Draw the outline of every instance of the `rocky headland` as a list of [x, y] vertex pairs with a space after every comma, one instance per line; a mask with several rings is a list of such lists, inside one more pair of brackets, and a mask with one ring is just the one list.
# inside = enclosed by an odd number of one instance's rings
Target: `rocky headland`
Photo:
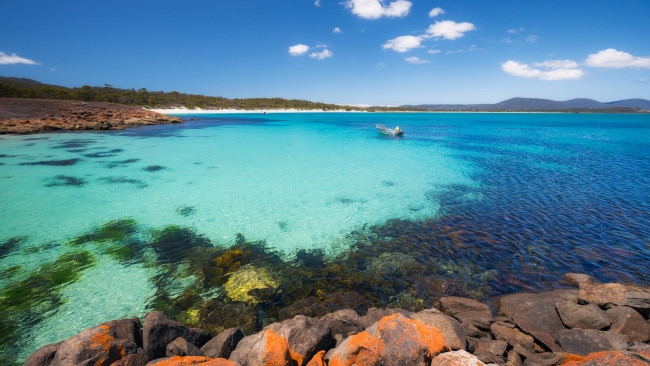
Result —
[[141, 108], [112, 103], [94, 102], [87, 102], [68, 100], [29, 99], [12, 98], [0, 98], [0, 134], [24, 134], [59, 131], [100, 130], [118, 130], [133, 126], [159, 124], [180, 123], [184, 122], [181, 118], [169, 116]]
[[138, 318], [114, 320], [86, 330], [62, 342], [44, 346], [33, 353], [26, 362], [25, 366], [96, 365], [133, 366], [140, 365], [159, 366], [202, 365], [206, 366], [299, 365], [315, 366], [320, 365], [507, 365], [511, 366], [548, 365], [650, 365], [650, 286], [601, 283], [584, 274], [567, 274], [562, 283], [571, 287], [540, 293], [518, 293], [501, 296], [486, 302], [460, 297], [440, 297], [438, 307], [414, 313], [400, 309], [334, 308], [323, 316], [294, 315], [287, 319], [269, 324], [257, 333], [245, 335], [240, 329], [231, 328], [217, 334], [185, 325], [170, 319], [161, 311], [152, 311], [145, 316], [143, 324]]

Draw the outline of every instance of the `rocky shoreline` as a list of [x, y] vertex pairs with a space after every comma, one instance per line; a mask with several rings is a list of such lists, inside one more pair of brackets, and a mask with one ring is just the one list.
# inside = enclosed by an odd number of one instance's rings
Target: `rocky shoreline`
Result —
[[584, 274], [566, 274], [563, 283], [578, 287], [538, 293], [518, 293], [501, 296], [486, 303], [462, 297], [441, 297], [439, 309], [433, 308], [418, 312], [395, 309], [370, 308], [362, 314], [352, 309], [337, 309], [319, 318], [300, 315], [268, 325], [259, 332], [245, 336], [240, 329], [232, 328], [215, 335], [199, 328], [191, 328], [168, 318], [162, 311], [152, 311], [145, 316], [143, 324], [138, 318], [115, 320], [86, 330], [62, 342], [44, 346], [33, 353], [26, 362], [27, 366], [93, 365], [134, 366], [142, 365], [157, 366], [202, 365], [206, 366], [301, 365], [500, 365], [516, 366], [543, 365], [650, 365], [650, 286], [599, 283]]
[[128, 127], [144, 125], [179, 123], [183, 123], [182, 118], [169, 116], [142, 108], [110, 103], [63, 100], [28, 99], [14, 98], [0, 98], [0, 134], [27, 134], [60, 131], [103, 130], [120, 130]]

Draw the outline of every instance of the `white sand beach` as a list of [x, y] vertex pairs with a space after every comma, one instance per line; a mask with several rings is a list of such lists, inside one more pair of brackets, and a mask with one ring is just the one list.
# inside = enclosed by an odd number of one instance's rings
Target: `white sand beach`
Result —
[[171, 108], [167, 109], [150, 109], [148, 110], [163, 114], [170, 115], [181, 115], [204, 114], [260, 114], [283, 113], [313, 113], [342, 112], [366, 112], [364, 111], [351, 111], [343, 109], [331, 110], [327, 110], [317, 109], [313, 110], [291, 109], [279, 109], [257, 110], [229, 109], [215, 109], [217, 110], [194, 108], [196, 109], [180, 108]]

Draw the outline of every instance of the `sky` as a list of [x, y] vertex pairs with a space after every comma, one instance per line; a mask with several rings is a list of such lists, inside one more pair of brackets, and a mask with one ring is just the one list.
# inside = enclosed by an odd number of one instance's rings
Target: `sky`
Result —
[[111, 85], [115, 87], [238, 98], [276, 97], [337, 104], [391, 106], [410, 104], [470, 103], [495, 103], [514, 97], [554, 99], [591, 98], [603, 102], [632, 98], [650, 99], [650, 0], [246, 0], [83, 0], [3, 0], [0, 6], [0, 76], [28, 78], [45, 83], [71, 87]]

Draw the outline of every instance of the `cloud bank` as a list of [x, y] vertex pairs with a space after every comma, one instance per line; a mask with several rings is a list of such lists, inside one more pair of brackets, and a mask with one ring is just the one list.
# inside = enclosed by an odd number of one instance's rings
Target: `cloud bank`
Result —
[[406, 0], [398, 0], [391, 2], [386, 6], [384, 0], [347, 0], [344, 4], [346, 8], [350, 9], [353, 14], [365, 19], [377, 19], [383, 17], [403, 17], [409, 14], [412, 3]]
[[650, 57], [637, 57], [625, 52], [610, 48], [608, 49], [602, 50], [595, 54], [590, 54], [585, 61], [586, 66], [600, 68], [650, 68]]
[[40, 63], [33, 61], [33, 60], [21, 57], [14, 53], [8, 54], [5, 53], [0, 51], [0, 65], [24, 64], [29, 65], [40, 65]]
[[537, 79], [550, 81], [565, 80], [576, 80], [581, 78], [584, 76], [584, 72], [575, 61], [567, 60], [554, 60], [535, 63], [531, 65], [520, 63], [516, 61], [510, 60], [502, 64], [502, 70], [508, 74], [514, 76], [532, 79]]

